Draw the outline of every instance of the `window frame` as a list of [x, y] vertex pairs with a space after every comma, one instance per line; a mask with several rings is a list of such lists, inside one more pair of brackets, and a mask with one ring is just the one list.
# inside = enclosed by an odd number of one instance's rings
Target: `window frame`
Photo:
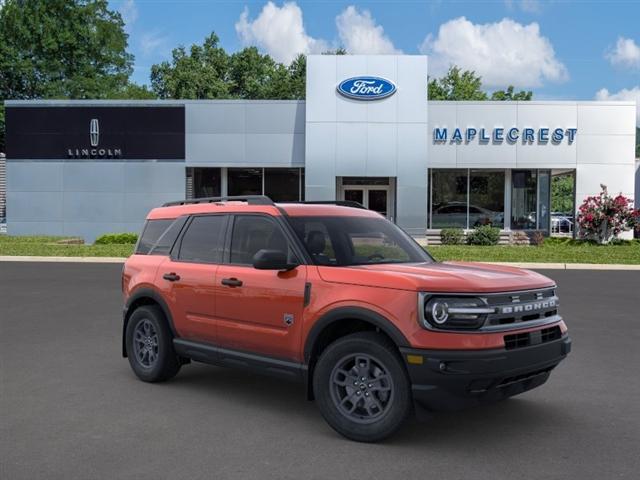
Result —
[[253, 268], [253, 264], [237, 263], [232, 263], [230, 259], [231, 255], [231, 243], [237, 218], [243, 216], [265, 217], [270, 221], [274, 223], [280, 228], [282, 233], [288, 241], [295, 260], [300, 265], [307, 265], [312, 264], [311, 259], [307, 258], [306, 251], [304, 254], [299, 244], [297, 236], [289, 229], [293, 228], [287, 222], [283, 221], [280, 217], [260, 212], [236, 212], [229, 215], [224, 243], [222, 264], [232, 266]]
[[[182, 229], [170, 252], [170, 258], [172, 262], [193, 264], [210, 265], [222, 265], [225, 253], [225, 242], [229, 227], [230, 219], [231, 214], [225, 213], [204, 213], [202, 214], [198, 214], [190, 215]], [[224, 222], [220, 239], [222, 254], [219, 261], [202, 261], [188, 260], [180, 258], [180, 254], [184, 237], [196, 217], [224, 217]]]

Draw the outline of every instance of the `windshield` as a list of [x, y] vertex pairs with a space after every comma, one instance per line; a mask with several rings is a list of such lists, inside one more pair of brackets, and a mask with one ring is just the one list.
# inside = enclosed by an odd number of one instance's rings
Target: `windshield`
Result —
[[311, 217], [289, 217], [292, 226], [316, 265], [335, 266], [372, 265], [376, 264], [433, 262], [432, 258], [410, 237], [394, 224], [382, 218], [337, 216], [333, 217]]

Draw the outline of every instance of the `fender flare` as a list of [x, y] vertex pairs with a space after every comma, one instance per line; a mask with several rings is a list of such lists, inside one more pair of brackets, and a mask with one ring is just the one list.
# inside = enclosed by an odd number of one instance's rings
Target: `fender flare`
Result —
[[404, 335], [390, 320], [376, 312], [362, 307], [339, 307], [326, 313], [314, 324], [309, 333], [305, 342], [304, 351], [304, 362], [308, 365], [311, 359], [311, 354], [316, 343], [322, 332], [329, 326], [337, 322], [352, 319], [362, 320], [373, 325], [389, 336], [398, 347], [409, 347], [410, 343]]
[[169, 307], [161, 295], [155, 290], [151, 288], [143, 287], [134, 291], [128, 299], [123, 309], [122, 347], [122, 353], [123, 357], [127, 357], [126, 348], [126, 331], [129, 318], [132, 313], [131, 306], [137, 301], [143, 298], [149, 298], [159, 305], [164, 314], [171, 332], [176, 339], [178, 337], [174, 325], [172, 316]]

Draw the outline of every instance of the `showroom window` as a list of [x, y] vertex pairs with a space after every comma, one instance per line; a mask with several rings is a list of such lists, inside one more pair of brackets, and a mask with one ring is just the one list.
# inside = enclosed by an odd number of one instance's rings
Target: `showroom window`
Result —
[[430, 169], [429, 174], [429, 228], [435, 229], [450, 228], [474, 228], [484, 225], [491, 225], [502, 229], [506, 228], [526, 230], [549, 230], [550, 214], [550, 170], [524, 170], [454, 169]]
[[261, 195], [263, 186], [263, 169], [259, 168], [230, 168], [227, 170], [228, 196]]
[[431, 169], [430, 174], [429, 206], [430, 218], [429, 227], [434, 229], [451, 228], [473, 228], [483, 225], [492, 225], [504, 229], [505, 193], [505, 170], [443, 169]]
[[227, 191], [229, 196], [262, 195], [266, 195], [276, 202], [297, 201], [303, 199], [304, 184], [303, 169], [296, 168], [230, 168], [227, 171]]

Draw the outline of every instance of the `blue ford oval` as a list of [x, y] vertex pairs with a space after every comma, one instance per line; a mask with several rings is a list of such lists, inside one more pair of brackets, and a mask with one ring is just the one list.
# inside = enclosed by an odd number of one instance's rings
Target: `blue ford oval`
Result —
[[396, 87], [394, 83], [381, 77], [365, 76], [360, 77], [353, 77], [342, 81], [337, 87], [338, 92], [342, 95], [346, 97], [358, 100], [375, 100], [389, 97], [395, 93]]

